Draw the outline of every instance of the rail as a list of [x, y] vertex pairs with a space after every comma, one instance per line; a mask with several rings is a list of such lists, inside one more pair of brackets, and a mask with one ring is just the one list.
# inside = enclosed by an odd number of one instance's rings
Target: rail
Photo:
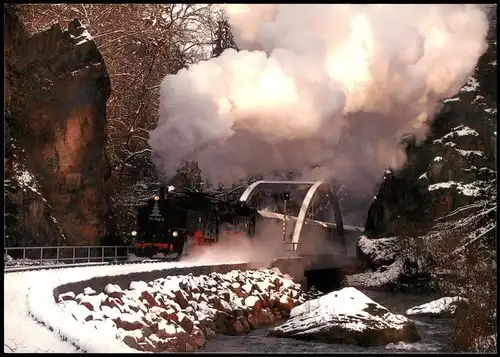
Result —
[[[130, 253], [134, 253], [135, 246], [45, 246], [43, 247], [4, 247], [4, 267], [8, 267], [21, 261], [25, 265], [47, 265], [70, 264], [76, 264], [80, 262], [91, 263], [115, 261], [127, 259]], [[16, 260], [9, 260], [7, 256], [14, 256]]]

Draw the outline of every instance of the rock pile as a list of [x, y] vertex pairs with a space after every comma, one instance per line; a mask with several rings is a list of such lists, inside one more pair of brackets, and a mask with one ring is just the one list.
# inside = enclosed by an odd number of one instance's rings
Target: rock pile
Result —
[[215, 337], [216, 333], [231, 335], [243, 334], [262, 325], [271, 324], [288, 316], [293, 307], [313, 297], [303, 292], [299, 284], [293, 282], [289, 276], [281, 274], [276, 268], [244, 271], [234, 270], [225, 274], [216, 273], [195, 277], [190, 274], [186, 276], [172, 276], [161, 278], [151, 282], [135, 281], [130, 284], [129, 289], [124, 290], [118, 285], [108, 284], [100, 294], [88, 287], [81, 293], [68, 292], [58, 296], [58, 305], [84, 324], [91, 324], [97, 329], [112, 329], [114, 334], [130, 347], [141, 351], [156, 352], [186, 352], [193, 351], [205, 344], [206, 340]]

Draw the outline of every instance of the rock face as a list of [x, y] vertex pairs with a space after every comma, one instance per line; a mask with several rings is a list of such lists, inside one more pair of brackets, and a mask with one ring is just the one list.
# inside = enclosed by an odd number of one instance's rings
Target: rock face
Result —
[[416, 218], [425, 217], [430, 220], [443, 216], [459, 207], [472, 202], [479, 196], [488, 194], [488, 186], [496, 176], [496, 120], [497, 112], [496, 73], [497, 69], [496, 56], [496, 7], [490, 14], [490, 32], [487, 40], [489, 45], [487, 51], [479, 60], [476, 70], [456, 95], [443, 101], [439, 112], [430, 125], [430, 131], [426, 139], [421, 143], [417, 143], [410, 136], [403, 140], [406, 145], [408, 158], [406, 166], [396, 172], [387, 172], [369, 211], [366, 226], [366, 234], [372, 238], [386, 237], [394, 234], [400, 217], [410, 216]]
[[97, 329], [112, 329], [112, 335], [116, 336], [130, 347], [141, 351], [162, 352], [188, 352], [197, 349], [205, 344], [206, 340], [214, 338], [217, 333], [229, 335], [241, 335], [260, 326], [273, 323], [287, 317], [294, 306], [306, 301], [310, 296], [302, 292], [299, 284], [295, 283], [288, 277], [274, 270], [263, 269], [259, 270], [239, 271], [235, 270], [226, 274], [211, 273], [210, 275], [195, 277], [191, 275], [161, 278], [151, 282], [131, 282], [129, 290], [123, 290], [118, 285], [108, 284], [102, 293], [98, 294], [90, 288], [75, 296], [72, 291], [58, 296], [58, 304], [77, 320], [93, 326]]
[[[487, 51], [480, 59], [475, 72], [468, 79], [460, 91], [453, 97], [442, 101], [441, 109], [430, 125], [430, 132], [423, 142], [417, 143], [413, 137], [407, 137], [403, 139], [408, 157], [406, 165], [398, 171], [386, 171], [377, 193], [369, 209], [365, 227], [365, 235], [368, 240], [374, 240], [373, 244], [367, 244], [366, 240], [360, 240], [358, 246], [359, 255], [370, 269], [378, 269], [390, 264], [395, 255], [391, 250], [396, 246], [387, 242], [374, 242], [380, 239], [387, 240], [391, 237], [403, 237], [412, 240], [419, 238], [427, 245], [433, 238], [447, 236], [450, 241], [456, 238], [464, 239], [464, 243], [479, 236], [493, 239], [491, 231], [487, 237], [482, 236], [481, 229], [490, 230], [491, 220], [478, 213], [481, 207], [493, 207], [496, 197], [496, 118], [497, 114], [496, 91], [496, 7], [495, 9], [488, 39], [489, 46]], [[408, 256], [420, 254], [409, 253], [404, 247], [397, 247], [398, 254]]]
[[[72, 240], [66, 244], [96, 244], [98, 237], [106, 235], [105, 217], [107, 212], [105, 194], [105, 179], [110, 175], [105, 149], [106, 101], [110, 93], [110, 82], [103, 59], [90, 35], [77, 19], [69, 23], [68, 30], [62, 31], [57, 23], [49, 29], [28, 38], [17, 18], [12, 12], [7, 10], [5, 38], [6, 56], [4, 61], [6, 90], [4, 96], [7, 120], [11, 136], [18, 148], [11, 148], [8, 160], [22, 167], [39, 181], [39, 192], [65, 236]], [[39, 236], [36, 240], [42, 243], [45, 239]]]
[[401, 341], [412, 342], [420, 340], [414, 323], [403, 316], [393, 314], [384, 307], [375, 302], [359, 291], [354, 288], [346, 288], [330, 293], [314, 300], [309, 301], [292, 309], [289, 320], [283, 324], [270, 330], [269, 336], [290, 337], [301, 339], [315, 340], [327, 342], [347, 343], [365, 346], [382, 345]]

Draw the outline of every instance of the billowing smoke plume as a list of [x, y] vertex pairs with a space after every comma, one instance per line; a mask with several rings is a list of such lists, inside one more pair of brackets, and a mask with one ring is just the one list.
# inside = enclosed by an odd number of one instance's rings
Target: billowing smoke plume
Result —
[[378, 178], [386, 167], [398, 168], [406, 159], [399, 143], [404, 133], [414, 133], [421, 137], [427, 132], [426, 122], [437, 108], [439, 101], [456, 93], [474, 69], [478, 59], [486, 49], [487, 18], [478, 5], [410, 5], [352, 4], [282, 5], [228, 5], [224, 7], [241, 51], [226, 50], [220, 57], [198, 63], [165, 78], [161, 84], [160, 99], [160, 119], [157, 127], [149, 136], [158, 170], [168, 176], [174, 173], [182, 160], [197, 160], [206, 178], [213, 182], [229, 183], [252, 174], [265, 173], [293, 167], [309, 175], [308, 179], [320, 179], [331, 176], [341, 179], [374, 174]]

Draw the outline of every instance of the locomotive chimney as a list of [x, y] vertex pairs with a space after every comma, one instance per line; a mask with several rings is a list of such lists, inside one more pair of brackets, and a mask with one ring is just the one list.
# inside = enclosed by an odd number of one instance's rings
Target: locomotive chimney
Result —
[[168, 192], [167, 193], [167, 188], [165, 186], [161, 186], [159, 190], [159, 194], [161, 198], [162, 199], [166, 199], [167, 194]]

